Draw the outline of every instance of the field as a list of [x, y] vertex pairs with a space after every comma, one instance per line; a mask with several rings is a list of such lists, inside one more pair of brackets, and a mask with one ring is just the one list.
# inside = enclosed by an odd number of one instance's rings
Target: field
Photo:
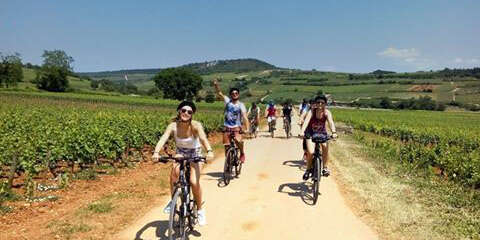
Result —
[[[204, 88], [200, 94], [204, 94], [208, 91], [213, 91], [211, 84], [211, 80], [218, 77], [222, 79], [219, 84], [225, 91], [229, 88], [241, 84], [245, 84], [241, 88], [244, 93], [241, 98], [245, 101], [255, 101], [266, 96], [268, 100], [292, 99], [297, 102], [304, 98], [309, 98], [321, 91], [330, 95], [333, 100], [340, 102], [349, 102], [360, 99], [366, 99], [384, 97], [388, 97], [396, 99], [417, 98], [423, 96], [428, 96], [435, 100], [445, 103], [451, 102], [455, 93], [455, 100], [462, 103], [480, 104], [480, 99], [479, 95], [480, 91], [478, 80], [468, 78], [454, 83], [438, 78], [416, 79], [405, 79], [395, 78], [383, 79], [349, 80], [347, 73], [321, 72], [311, 73], [309, 74], [300, 72], [288, 73], [277, 73], [270, 71], [253, 71], [249, 72], [227, 73], [219, 73], [203, 75], [204, 83]], [[135, 83], [140, 90], [147, 90], [155, 86], [153, 81], [144, 79]], [[456, 92], [452, 92], [455, 88], [459, 88]]]
[[335, 120], [347, 123], [357, 129], [393, 139], [392, 143], [372, 140], [372, 144], [384, 145], [398, 154], [398, 160], [418, 168], [431, 169], [450, 179], [471, 187], [480, 188], [480, 115], [476, 113], [456, 112], [400, 111], [369, 111], [334, 109]]
[[[12, 182], [17, 178], [22, 179], [50, 173], [54, 176], [70, 167], [72, 175], [77, 168], [82, 170], [100, 165], [106, 162], [113, 166], [128, 166], [131, 154], [143, 157], [145, 146], [154, 146], [168, 123], [175, 114], [175, 107], [179, 102], [144, 98], [123, 98], [112, 96], [91, 96], [79, 94], [57, 94], [24, 93], [20, 94], [8, 93], [1, 93], [0, 120], [0, 163], [2, 178], [7, 178]], [[200, 112], [194, 118], [202, 122], [207, 133], [220, 129], [223, 121], [221, 104], [199, 104], [198, 108]]]

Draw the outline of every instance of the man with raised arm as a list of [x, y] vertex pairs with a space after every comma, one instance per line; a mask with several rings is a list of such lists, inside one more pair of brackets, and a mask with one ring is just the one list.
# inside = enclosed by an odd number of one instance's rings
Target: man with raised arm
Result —
[[224, 95], [219, 88], [216, 78], [213, 82], [216, 91], [216, 95], [223, 99], [225, 103], [224, 118], [224, 128], [223, 143], [226, 151], [229, 144], [229, 133], [234, 132], [236, 141], [239, 147], [240, 151], [240, 161], [245, 164], [245, 155], [244, 146], [241, 133], [243, 124], [246, 125], [244, 129], [249, 130], [249, 122], [247, 117], [247, 113], [245, 105], [239, 101], [239, 96], [240, 92], [238, 88], [231, 88], [229, 92], [230, 98]]

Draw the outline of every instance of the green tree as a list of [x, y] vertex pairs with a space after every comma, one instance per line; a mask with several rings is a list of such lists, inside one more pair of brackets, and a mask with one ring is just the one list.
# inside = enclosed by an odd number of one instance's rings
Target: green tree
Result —
[[69, 85], [67, 77], [69, 73], [64, 69], [58, 67], [52, 66], [43, 66], [41, 72], [37, 77], [37, 87], [44, 90], [56, 92], [64, 92]]
[[67, 55], [63, 50], [51, 50], [53, 51], [44, 50], [44, 52], [42, 56], [44, 60], [43, 66], [53, 66], [67, 70], [70, 74], [73, 70], [73, 67], [70, 65], [75, 61], [72, 57]]
[[4, 55], [0, 53], [0, 87], [6, 86], [7, 88], [11, 86], [17, 86], [17, 84], [23, 80], [23, 75], [22, 62], [20, 56], [20, 54], [16, 53], [12, 55]]
[[211, 91], [208, 91], [205, 98], [205, 102], [210, 103], [211, 103], [215, 102], [216, 98], [215, 94]]
[[91, 80], [90, 85], [91, 88], [95, 90], [99, 87], [99, 81], [93, 80]]
[[198, 91], [202, 89], [202, 80], [201, 76], [195, 73], [190, 70], [182, 68], [169, 68], [163, 70], [153, 77], [153, 81], [154, 80], [157, 87], [163, 91], [165, 99], [166, 98], [181, 100], [188, 99], [193, 99], [197, 95]]
[[390, 98], [386, 97], [382, 97], [380, 103], [379, 102], [380, 107], [385, 109], [389, 109], [393, 107], [392, 100], [391, 102]]
[[73, 69], [71, 65], [74, 61], [72, 57], [67, 55], [63, 50], [53, 50], [51, 51], [45, 50], [42, 56], [44, 59], [42, 67], [38, 76], [37, 77], [37, 87], [48, 91], [63, 92], [68, 88], [69, 84], [67, 76], [72, 74]]

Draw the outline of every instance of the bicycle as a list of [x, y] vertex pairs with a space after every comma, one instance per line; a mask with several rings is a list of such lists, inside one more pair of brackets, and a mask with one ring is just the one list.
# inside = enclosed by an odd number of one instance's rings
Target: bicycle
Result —
[[318, 199], [319, 191], [319, 185], [321, 178], [323, 174], [324, 166], [320, 144], [325, 143], [330, 140], [333, 139], [332, 135], [319, 134], [315, 134], [311, 136], [305, 136], [306, 140], [307, 139], [311, 138], [312, 140], [315, 144], [315, 149], [313, 154], [312, 163], [313, 172], [311, 178], [313, 183], [312, 185], [312, 189], [313, 205], [315, 205]]
[[[274, 134], [276, 122], [276, 119], [273, 117], [271, 117], [270, 122], [268, 124], [269, 130], [268, 130], [270, 133], [272, 138], [274, 138]], [[268, 117], [267, 118], [268, 120]]]
[[235, 132], [239, 132], [242, 133], [242, 131], [236, 131], [228, 130], [229, 134], [229, 145], [226, 150], [224, 167], [223, 178], [225, 185], [229, 184], [232, 177], [233, 170], [236, 178], [240, 175], [242, 167], [242, 163], [239, 159], [239, 155], [240, 151], [236, 143], [235, 136]]
[[257, 136], [257, 123], [256, 119], [252, 118], [251, 120], [250, 118], [250, 137], [253, 136], [256, 138]]
[[287, 119], [289, 118], [284, 116], [283, 122], [286, 135], [287, 138], [290, 138], [291, 134], [291, 122]]
[[174, 161], [180, 164], [180, 172], [178, 181], [174, 184], [174, 193], [171, 200], [168, 230], [168, 236], [170, 240], [174, 240], [179, 239], [183, 240], [187, 238], [187, 233], [193, 231], [198, 221], [197, 204], [192, 197], [189, 179], [190, 179], [190, 162], [198, 163], [201, 162], [206, 162], [206, 157], [195, 157], [191, 158], [187, 157], [175, 157], [169, 156], [167, 157], [161, 157], [160, 162]]

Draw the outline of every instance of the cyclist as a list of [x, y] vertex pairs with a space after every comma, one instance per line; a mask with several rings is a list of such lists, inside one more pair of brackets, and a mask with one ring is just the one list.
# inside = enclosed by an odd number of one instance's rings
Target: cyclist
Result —
[[275, 130], [276, 122], [276, 108], [273, 102], [274, 101], [269, 101], [269, 103], [266, 108], [265, 113], [265, 117], [267, 118], [267, 122], [269, 123], [273, 121], [273, 131]]
[[291, 103], [287, 101], [287, 102], [284, 103], [283, 106], [282, 110], [283, 116], [288, 122], [289, 123], [291, 123], [291, 115], [293, 107], [292, 107]]
[[309, 106], [308, 105], [307, 99], [305, 97], [302, 102], [299, 106], [299, 114], [300, 116], [304, 113], [308, 111]]
[[[248, 118], [250, 121], [250, 127], [253, 128], [257, 128], [259, 121], [260, 110], [257, 106], [255, 102], [252, 102], [252, 104], [250, 108], [248, 109], [247, 114]], [[254, 129], [255, 131], [255, 138], [256, 136], [256, 129]], [[252, 130], [251, 132], [253, 132]]]
[[224, 118], [224, 129], [223, 142], [225, 149], [225, 154], [230, 143], [229, 138], [229, 132], [233, 131], [235, 135], [235, 139], [238, 144], [240, 151], [240, 161], [245, 164], [245, 158], [244, 145], [241, 134], [242, 130], [242, 124], [246, 125], [244, 129], [249, 129], [249, 122], [247, 116], [247, 112], [244, 104], [239, 101], [239, 94], [240, 92], [238, 88], [231, 88], [229, 92], [231, 98], [224, 95], [219, 88], [217, 80], [214, 80], [214, 84], [216, 92], [219, 97], [223, 98], [225, 103]]
[[[159, 153], [172, 134], [173, 135], [176, 143], [176, 157], [198, 157], [202, 155], [201, 146], [203, 146], [207, 151], [207, 158], [213, 158], [213, 151], [208, 141], [202, 125], [200, 122], [192, 120], [193, 114], [197, 111], [194, 102], [184, 101], [177, 106], [177, 115], [167, 127], [156, 146], [153, 155], [153, 159], [158, 160], [160, 157]], [[197, 204], [199, 225], [202, 226], [207, 223], [206, 219], [205, 210], [203, 209], [202, 192], [200, 181], [200, 163], [190, 163], [191, 169], [190, 182], [195, 201]], [[173, 195], [174, 185], [178, 180], [180, 168], [179, 163], [174, 163], [170, 176], [170, 185], [171, 195]], [[164, 213], [170, 214], [171, 209], [171, 201], [164, 207]]]
[[[328, 122], [328, 125], [331, 131], [333, 139], [337, 137], [336, 130], [331, 112], [326, 108], [327, 98], [323, 95], [319, 95], [321, 96], [317, 96], [306, 116], [301, 132], [304, 132], [304, 136], [311, 136], [315, 134], [322, 134], [327, 135], [326, 123]], [[306, 180], [311, 176], [313, 172], [312, 165], [312, 161], [314, 150], [314, 144], [310, 138], [305, 140], [307, 151], [306, 150], [307, 164], [307, 169], [304, 175], [303, 174], [303, 179]], [[322, 153], [322, 157], [324, 165], [324, 168], [321, 174], [325, 176], [330, 176], [330, 172], [327, 167], [328, 161], [328, 143], [321, 143]]]

